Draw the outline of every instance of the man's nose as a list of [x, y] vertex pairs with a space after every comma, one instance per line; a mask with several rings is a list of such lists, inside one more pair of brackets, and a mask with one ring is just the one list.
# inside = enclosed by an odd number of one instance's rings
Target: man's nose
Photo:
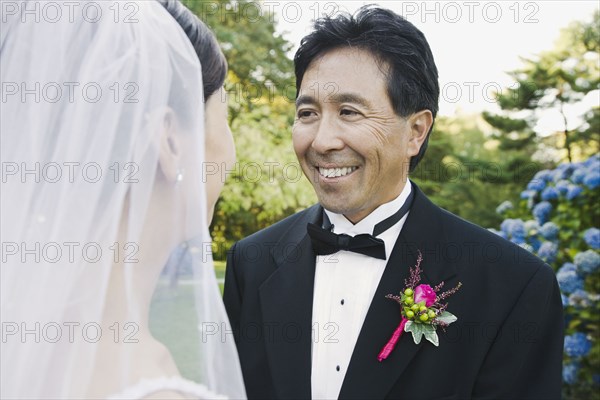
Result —
[[316, 152], [323, 154], [335, 150], [341, 150], [346, 146], [339, 126], [335, 123], [334, 118], [328, 116], [324, 116], [319, 124], [311, 146]]

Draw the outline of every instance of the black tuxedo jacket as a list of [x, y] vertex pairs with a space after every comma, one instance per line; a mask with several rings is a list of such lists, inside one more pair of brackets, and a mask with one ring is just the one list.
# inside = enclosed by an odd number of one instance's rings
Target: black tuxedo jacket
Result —
[[[472, 398], [515, 399], [526, 398], [547, 399], [560, 397], [562, 381], [563, 316], [559, 289], [552, 269], [527, 251], [434, 205], [414, 184], [415, 195], [409, 215], [389, 259], [356, 343], [340, 394], [343, 399], [455, 399]], [[307, 232], [307, 222], [320, 223], [323, 209], [317, 205], [292, 216], [235, 244], [228, 255], [224, 300], [232, 324], [249, 398], [311, 398], [311, 330], [315, 258]], [[404, 333], [389, 358], [378, 363], [377, 356], [400, 322], [400, 309], [396, 301], [384, 298], [388, 294], [397, 294], [404, 288], [410, 267], [415, 265], [419, 250], [423, 256], [421, 282], [433, 286], [443, 281], [447, 290], [462, 282], [462, 288], [448, 299], [448, 310], [459, 318], [444, 331], [438, 328], [439, 348], [424, 339], [417, 346], [410, 333]]]

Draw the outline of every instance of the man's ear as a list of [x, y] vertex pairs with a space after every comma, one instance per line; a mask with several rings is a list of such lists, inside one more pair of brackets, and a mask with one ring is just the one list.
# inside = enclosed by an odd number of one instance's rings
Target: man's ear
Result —
[[159, 121], [162, 125], [160, 129], [159, 146], [159, 156], [158, 160], [160, 169], [167, 181], [175, 183], [177, 180], [177, 176], [181, 171], [181, 143], [179, 139], [179, 130], [177, 124], [177, 119], [172, 109], [167, 108]]
[[424, 141], [425, 141], [433, 123], [433, 116], [430, 110], [422, 110], [410, 116], [409, 119], [411, 130], [411, 137], [409, 138], [408, 153], [410, 156], [414, 156], [418, 154]]

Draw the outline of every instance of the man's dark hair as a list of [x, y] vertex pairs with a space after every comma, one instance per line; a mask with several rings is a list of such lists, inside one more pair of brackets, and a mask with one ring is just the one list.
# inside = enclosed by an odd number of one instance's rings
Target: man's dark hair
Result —
[[158, 0], [163, 6], [173, 17], [181, 27], [188, 37], [193, 46], [202, 66], [202, 75], [204, 96], [206, 100], [216, 91], [223, 86], [227, 71], [227, 62], [212, 31], [195, 15], [178, 0]]
[[[426, 109], [431, 111], [434, 121], [437, 114], [439, 94], [438, 74], [432, 53], [423, 33], [404, 18], [389, 10], [371, 6], [362, 6], [355, 15], [344, 14], [318, 19], [314, 25], [315, 30], [303, 39], [294, 59], [296, 79], [297, 97], [305, 71], [315, 59], [332, 50], [343, 47], [359, 48], [370, 52], [381, 64], [382, 70], [387, 75], [387, 91], [396, 115], [406, 117], [416, 112]], [[409, 170], [412, 172], [425, 153], [431, 131], [430, 129], [419, 153], [411, 158]]]

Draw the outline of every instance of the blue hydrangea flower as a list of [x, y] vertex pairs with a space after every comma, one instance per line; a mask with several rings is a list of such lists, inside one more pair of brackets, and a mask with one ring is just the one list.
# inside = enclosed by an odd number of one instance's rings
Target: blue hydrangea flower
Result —
[[559, 192], [562, 195], [566, 195], [570, 184], [568, 180], [563, 180], [565, 179], [558, 181], [555, 186], [555, 187]]
[[549, 202], [545, 201], [543, 201], [539, 203], [533, 208], [533, 214], [536, 219], [540, 225], [546, 222], [552, 210], [552, 206]]
[[533, 220], [529, 220], [524, 223], [525, 230], [527, 234], [531, 236], [536, 235], [538, 231], [540, 228], [540, 226], [537, 221]]
[[600, 247], [600, 229], [594, 228], [590, 228], [584, 232], [584, 239], [587, 244], [593, 249], [599, 249]]
[[523, 239], [525, 238], [526, 234], [524, 224], [522, 220], [520, 219], [514, 219], [512, 224], [510, 233], [512, 237]]
[[577, 272], [577, 267], [576, 265], [572, 263], [566, 262], [561, 267], [557, 272], [557, 273], [563, 271], [572, 271]]
[[594, 165], [598, 165], [600, 168], [600, 154], [595, 154], [582, 163], [584, 164], [583, 165], [587, 167], [590, 167]]
[[542, 243], [537, 237], [533, 236], [528, 238], [528, 242], [536, 253], [539, 251], [539, 247], [540, 248]]
[[583, 165], [587, 170], [588, 171], [599, 171], [600, 169], [600, 157], [597, 153], [596, 155], [589, 158], [585, 161], [584, 160]]
[[521, 219], [505, 219], [501, 224], [501, 230], [505, 233], [507, 237], [510, 237], [520, 239], [520, 242], [522, 242], [526, 235], [524, 224]]
[[568, 178], [571, 173], [572, 168], [570, 164], [560, 164], [552, 173], [552, 180], [555, 182]]
[[547, 200], [545, 201], [556, 199], [559, 197], [559, 191], [554, 187], [548, 186], [550, 187], [547, 187], [542, 191], [541, 196], [542, 200]]
[[536, 173], [533, 178], [532, 181], [535, 180], [542, 180], [547, 182], [551, 181], [553, 177], [552, 175], [552, 171], [547, 169], [543, 170], [541, 170]]
[[583, 279], [576, 271], [570, 270], [559, 270], [556, 275], [557, 280], [561, 291], [567, 294], [573, 293], [577, 290], [583, 289], [584, 285]]
[[513, 237], [509, 239], [511, 240], [510, 241], [515, 244], [520, 245], [526, 244], [524, 238], [520, 237]]
[[574, 258], [574, 262], [579, 268], [579, 270], [585, 273], [591, 273], [598, 269], [600, 265], [600, 257], [597, 253], [592, 250], [586, 250], [588, 251], [578, 253]]
[[586, 175], [586, 169], [584, 168], [577, 168], [573, 173], [570, 178], [573, 183], [579, 184], [583, 183], [583, 181]]
[[562, 373], [563, 377], [563, 381], [568, 384], [571, 385], [575, 384], [577, 381], [577, 376], [579, 371], [579, 367], [578, 363], [568, 363], [563, 366], [563, 370]]
[[558, 252], [558, 247], [555, 243], [546, 241], [548, 242], [543, 242], [538, 251], [538, 255], [541, 259], [550, 264], [550, 263], [554, 262]]
[[583, 181], [584, 184], [591, 189], [594, 189], [600, 186], [600, 171], [596, 170], [594, 170], [587, 173]]
[[513, 222], [513, 219], [508, 218], [510, 219], [506, 219], [501, 223], [500, 227], [501, 231], [508, 235], [511, 229], [511, 226]]
[[534, 178], [528, 183], [527, 188], [529, 190], [535, 191], [539, 191], [543, 190], [546, 186], [546, 181], [542, 179], [538, 178]]
[[569, 185], [566, 197], [567, 197], [568, 200], [572, 200], [578, 196], [583, 190], [580, 186], [574, 185]]
[[555, 223], [551, 222], [546, 222], [540, 229], [540, 234], [547, 240], [554, 240], [558, 237], [559, 229], [559, 228]]
[[502, 231], [499, 231], [495, 229], [491, 228], [488, 229], [488, 230], [493, 233], [505, 239], [507, 239], [507, 235]]
[[583, 308], [590, 307], [592, 299], [588, 292], [582, 289], [578, 289], [568, 296], [568, 304], [575, 307], [579, 308]]
[[564, 350], [566, 354], [570, 357], [582, 357], [588, 354], [592, 347], [592, 343], [587, 337], [584, 333], [578, 332], [571, 335], [566, 335], [564, 341]]
[[534, 190], [526, 190], [521, 192], [520, 197], [522, 199], [530, 199], [534, 198], [537, 192]]
[[514, 208], [513, 204], [509, 201], [503, 201], [496, 209], [496, 213], [500, 214], [501, 215], [505, 213], [505, 212]]

